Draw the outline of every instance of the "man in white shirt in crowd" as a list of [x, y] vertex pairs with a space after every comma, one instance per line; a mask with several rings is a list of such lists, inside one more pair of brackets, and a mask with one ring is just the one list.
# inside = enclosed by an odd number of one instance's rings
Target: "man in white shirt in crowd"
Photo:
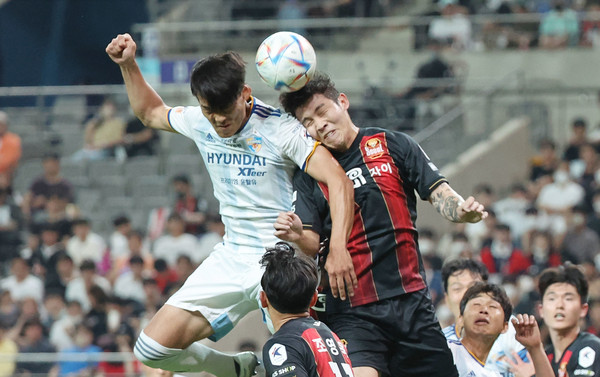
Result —
[[20, 301], [26, 298], [34, 298], [38, 304], [42, 303], [44, 292], [44, 284], [39, 278], [31, 274], [30, 273], [30, 266], [24, 258], [18, 257], [12, 258], [11, 270], [11, 274], [0, 282], [0, 286], [3, 290], [7, 290], [10, 292], [11, 296], [14, 301]]
[[[171, 268], [175, 266], [178, 255], [187, 255], [197, 264], [208, 255], [201, 256], [197, 254], [203, 250], [197, 250], [198, 242], [197, 238], [193, 235], [185, 232], [185, 228], [186, 224], [182, 216], [176, 213], [172, 213], [169, 217], [167, 223], [167, 234], [162, 236], [156, 240], [153, 250], [153, 255], [155, 259], [163, 258]], [[206, 252], [209, 253], [211, 249]]]
[[72, 228], [74, 234], [67, 243], [66, 248], [68, 253], [73, 260], [76, 266], [80, 266], [85, 259], [90, 259], [97, 263], [101, 261], [106, 250], [106, 244], [103, 238], [99, 235], [93, 232], [92, 232], [89, 220], [85, 219], [78, 219], [73, 221]]
[[66, 301], [79, 301], [85, 313], [91, 309], [91, 304], [88, 295], [89, 288], [93, 285], [99, 286], [105, 293], [109, 294], [111, 291], [111, 286], [108, 280], [96, 273], [96, 266], [93, 260], [85, 260], [81, 263], [80, 270], [80, 276], [67, 284], [65, 295]]
[[115, 280], [113, 293], [117, 297], [123, 299], [130, 299], [144, 305], [146, 301], [146, 295], [143, 286], [143, 282], [144, 278], [143, 274], [144, 266], [144, 261], [142, 257], [138, 256], [132, 256], [129, 261], [130, 270], [122, 274]]

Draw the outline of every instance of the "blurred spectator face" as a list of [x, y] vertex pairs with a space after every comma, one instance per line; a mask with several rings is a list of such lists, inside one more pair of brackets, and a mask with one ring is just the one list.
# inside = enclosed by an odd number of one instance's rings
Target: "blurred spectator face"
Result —
[[87, 327], [83, 325], [79, 325], [77, 328], [74, 339], [74, 342], [78, 348], [85, 348], [91, 345], [93, 340], [93, 332]]
[[34, 298], [24, 298], [21, 304], [21, 316], [27, 318], [35, 318], [39, 316], [38, 304], [37, 303]]
[[189, 258], [183, 257], [179, 257], [177, 260], [175, 268], [177, 274], [180, 278], [180, 280], [184, 280], [188, 278], [195, 269], [195, 267]]
[[447, 306], [451, 310], [457, 320], [460, 314], [460, 302], [468, 288], [469, 288], [476, 282], [483, 281], [480, 275], [474, 273], [468, 270], [461, 270], [448, 277], [448, 291], [445, 298]]
[[73, 260], [69, 257], [63, 257], [58, 259], [57, 263], [56, 268], [57, 271], [60, 276], [72, 276], [73, 274], [74, 268], [74, 264]]
[[56, 230], [50, 229], [46, 229], [41, 232], [41, 239], [43, 244], [47, 246], [51, 246], [57, 243], [59, 238], [59, 234]]
[[569, 167], [568, 164], [563, 163], [556, 171], [553, 176], [554, 183], [563, 186], [569, 183], [570, 181]]
[[73, 321], [78, 322], [83, 316], [83, 311], [80, 303], [75, 301], [74, 301], [67, 303], [67, 314]]
[[89, 233], [90, 232], [90, 228], [89, 224], [77, 224], [73, 226], [73, 234], [77, 237], [81, 239], [85, 239]]
[[114, 117], [116, 113], [116, 105], [111, 101], [105, 101], [102, 105], [99, 111], [100, 118], [109, 119]]
[[12, 262], [11, 269], [11, 273], [20, 281], [26, 278], [29, 274], [30, 270], [29, 266], [25, 260], [21, 258], [15, 258]]
[[436, 244], [434, 240], [430, 238], [420, 238], [418, 242], [419, 246], [419, 249], [422, 255], [428, 255], [435, 254], [436, 252]]
[[43, 333], [43, 329], [42, 325], [38, 322], [34, 322], [27, 325], [26, 326], [24, 330], [24, 337], [29, 344], [37, 342], [42, 339]]
[[582, 141], [586, 139], [586, 126], [585, 122], [577, 121], [575, 121], [572, 126], [572, 130], [573, 138], [577, 140]]
[[43, 160], [43, 168], [45, 175], [54, 177], [55, 176], [59, 174], [60, 170], [60, 161], [57, 159], [53, 157], [48, 157]]
[[502, 228], [496, 228], [494, 231], [494, 241], [499, 242], [504, 244], [508, 243], [512, 243], [510, 230], [509, 230]]
[[46, 211], [50, 213], [60, 213], [65, 211], [67, 204], [67, 200], [64, 198], [62, 198], [58, 195], [52, 195], [48, 200], [46, 203]]
[[591, 145], [587, 144], [585, 144], [581, 146], [580, 151], [580, 158], [589, 166], [593, 166], [596, 164], [597, 160], [597, 154], [595, 148]]
[[184, 233], [185, 227], [185, 223], [182, 219], [176, 218], [172, 218], [168, 220], [167, 225], [167, 229], [170, 235], [174, 236], [178, 236]]
[[142, 250], [143, 242], [142, 238], [136, 233], [130, 233], [130, 234], [128, 238], [128, 246], [131, 253], [138, 255], [140, 255]]
[[80, 272], [81, 276], [86, 284], [86, 286], [90, 286], [93, 284], [95, 275], [95, 270], [85, 268], [87, 269], [82, 269]]
[[44, 308], [52, 318], [57, 318], [62, 312], [65, 308], [65, 304], [64, 300], [61, 295], [55, 294], [46, 296], [44, 300]]
[[186, 183], [182, 181], [174, 180], [173, 183], [173, 188], [177, 197], [177, 198], [181, 198], [185, 197], [189, 190], [189, 184]]
[[555, 161], [556, 157], [556, 153], [554, 145], [550, 143], [542, 143], [540, 147], [540, 154], [543, 160], [547, 162]]
[[540, 306], [540, 314], [547, 326], [552, 330], [558, 331], [571, 329], [579, 325], [579, 321], [586, 316], [588, 309], [588, 303], [582, 303], [581, 299], [574, 285], [566, 283], [554, 283], [547, 288], [542, 299], [542, 303]]
[[533, 255], [540, 256], [544, 256], [548, 254], [550, 250], [551, 244], [551, 240], [549, 239], [549, 235], [542, 233], [534, 233], [531, 243], [531, 250]]
[[137, 263], [137, 262], [135, 263], [130, 263], [130, 267], [132, 272], [135, 276], [141, 276], [144, 268], [144, 266], [143, 262], [141, 263]]

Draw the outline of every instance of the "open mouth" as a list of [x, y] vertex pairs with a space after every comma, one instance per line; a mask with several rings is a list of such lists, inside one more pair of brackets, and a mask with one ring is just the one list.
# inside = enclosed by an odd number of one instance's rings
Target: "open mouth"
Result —
[[476, 320], [475, 319], [475, 324], [478, 325], [485, 325], [489, 324], [489, 320], [485, 318], [480, 318]]
[[335, 132], [335, 130], [332, 130], [328, 132], [323, 136], [323, 140], [325, 140], [331, 137]]
[[554, 318], [557, 319], [563, 319], [567, 317], [562, 313], [558, 313], [554, 315]]

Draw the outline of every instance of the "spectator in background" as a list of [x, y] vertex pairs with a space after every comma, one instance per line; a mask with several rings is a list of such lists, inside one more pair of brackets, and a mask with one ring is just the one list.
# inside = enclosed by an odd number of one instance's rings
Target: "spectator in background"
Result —
[[143, 286], [143, 282], [144, 278], [143, 274], [144, 266], [144, 260], [139, 256], [132, 256], [129, 261], [130, 271], [121, 274], [116, 280], [114, 284], [113, 295], [121, 299], [128, 299], [133, 300], [141, 304], [145, 304], [146, 298]]
[[593, 192], [592, 198], [592, 207], [593, 211], [588, 217], [587, 226], [591, 229], [595, 231], [598, 236], [600, 236], [600, 187]]
[[565, 235], [562, 245], [562, 252], [564, 259], [572, 262], [576, 264], [580, 264], [586, 262], [593, 262], [600, 249], [600, 237], [592, 230], [587, 227], [586, 222], [586, 212], [584, 206], [577, 206], [572, 209], [569, 218], [569, 229]]
[[188, 176], [184, 174], [180, 174], [173, 178], [172, 183], [176, 198], [173, 208], [173, 212], [181, 215], [185, 222], [185, 232], [195, 235], [202, 235], [205, 231], [204, 224], [206, 217], [205, 213], [207, 208], [207, 202], [196, 197], [193, 192], [191, 183]]
[[[51, 353], [55, 352], [55, 348], [50, 343], [48, 339], [44, 334], [45, 330], [39, 318], [34, 318], [26, 321], [22, 329], [22, 336], [18, 339], [19, 349], [19, 353]], [[30, 361], [21, 361], [17, 363], [17, 371], [18, 375], [26, 376], [47, 375], [54, 365], [52, 362], [39, 362], [35, 360]]]
[[141, 121], [136, 117], [132, 117], [126, 124], [122, 144], [124, 146], [126, 154], [128, 158], [140, 156], [148, 156], [155, 155], [157, 151], [159, 139], [159, 135], [157, 131], [149, 127], [145, 127]]
[[49, 339], [52, 344], [59, 351], [69, 348], [74, 346], [75, 327], [83, 320], [83, 311], [81, 305], [78, 301], [68, 301], [66, 304], [66, 311], [61, 318], [54, 322], [51, 328], [50, 327]]
[[211, 253], [215, 245], [219, 243], [223, 242], [223, 237], [225, 234], [225, 227], [221, 220], [221, 216], [217, 213], [213, 213], [206, 216], [206, 232], [199, 238], [197, 249], [201, 254], [206, 256]]
[[114, 230], [110, 236], [109, 243], [111, 260], [113, 261], [117, 258], [121, 257], [128, 256], [129, 252], [129, 245], [128, 236], [132, 229], [130, 220], [126, 215], [121, 215], [113, 219]]
[[506, 224], [510, 227], [514, 240], [520, 240], [525, 230], [526, 212], [531, 205], [528, 195], [527, 189], [521, 184], [514, 184], [511, 188], [511, 195], [494, 203], [493, 207], [500, 222]]
[[194, 271], [197, 267], [187, 255], [180, 255], [177, 260], [175, 267], [175, 271], [178, 277], [179, 285], [183, 285], [185, 281]]
[[126, 124], [123, 120], [117, 116], [117, 108], [115, 103], [111, 98], [106, 98], [99, 110], [98, 114], [87, 122], [85, 128], [84, 147], [73, 155], [71, 159], [78, 160], [99, 160], [108, 158], [114, 155], [115, 146], [122, 144]]
[[90, 308], [84, 315], [82, 323], [86, 324], [92, 331], [94, 336], [93, 343], [98, 345], [98, 341], [102, 335], [108, 333], [108, 314], [107, 307], [109, 300], [107, 292], [100, 286], [94, 284], [89, 287], [87, 294], [89, 298]]
[[103, 238], [99, 235], [91, 231], [90, 220], [81, 218], [73, 221], [72, 225], [73, 237], [70, 238], [66, 245], [66, 250], [73, 260], [76, 266], [80, 266], [84, 259], [90, 259], [96, 263], [100, 263], [106, 250], [106, 244]]
[[[578, 168], [579, 172], [576, 176], [578, 182], [583, 188], [585, 192], [585, 196], [584, 203], [587, 211], [592, 212], [592, 203], [594, 191], [599, 187], [596, 177], [600, 177], [600, 159], [595, 147], [589, 143], [585, 143], [580, 146], [580, 159], [578, 160], [580, 163]], [[573, 171], [574, 160], [571, 164], [571, 171]]]
[[59, 292], [53, 291], [46, 291], [43, 300], [43, 307], [41, 311], [41, 317], [43, 325], [46, 329], [50, 329], [55, 322], [60, 319], [64, 315], [66, 308], [66, 304], [64, 299], [64, 295]]
[[554, 267], [559, 266], [562, 262], [561, 254], [557, 252], [553, 244], [552, 235], [546, 231], [533, 231], [530, 237], [530, 241], [527, 254], [532, 260], [532, 264], [528, 271], [531, 276], [536, 276], [543, 270], [550, 267]]
[[[495, 224], [490, 224], [490, 221], [484, 221], [486, 220], [475, 223], [466, 223], [464, 231], [467, 236], [476, 249], [480, 249], [486, 240], [491, 237], [491, 232]], [[493, 209], [495, 219], [497, 216], [494, 209], [494, 203], [496, 199], [494, 188], [490, 185], [486, 183], [480, 183], [473, 188], [473, 195], [478, 198], [478, 200], [487, 210]]]
[[3, 111], [0, 111], [0, 176], [5, 176], [8, 180], [9, 184], [11, 182], [18, 165], [22, 153], [21, 144], [21, 140], [18, 135], [8, 131], [9, 125], [9, 119], [7, 113]]
[[307, 35], [305, 28], [297, 27], [291, 28], [287, 25], [289, 20], [298, 20], [302, 19], [307, 18], [307, 12], [304, 4], [300, 4], [299, 0], [285, 0], [279, 7], [277, 14], [277, 19], [281, 21], [281, 25], [279, 29], [284, 30], [288, 30], [297, 33], [301, 35]]
[[19, 306], [12, 298], [9, 291], [0, 290], [0, 322], [4, 322], [8, 328], [12, 328], [16, 324], [18, 319], [20, 315], [20, 310]]
[[4, 262], [17, 255], [19, 251], [18, 249], [21, 244], [21, 231], [23, 228], [24, 223], [22, 213], [19, 207], [13, 203], [9, 196], [8, 188], [0, 187], [0, 263]]
[[469, 49], [471, 47], [472, 27], [469, 19], [465, 17], [466, 9], [457, 4], [457, 0], [440, 0], [438, 4], [441, 8], [441, 17], [434, 19], [429, 26], [429, 38], [434, 39], [446, 46], [459, 50]]
[[[11, 339], [7, 335], [8, 324], [4, 321], [0, 319], [0, 353], [4, 356], [16, 356], [18, 352], [18, 347], [16, 343]], [[2, 360], [0, 363], [0, 377], [12, 377], [16, 367], [16, 362], [9, 360]]]
[[541, 22], [539, 31], [540, 35], [540, 47], [547, 49], [558, 49], [577, 45], [579, 41], [579, 24], [576, 12], [566, 6], [562, 0], [555, 0], [553, 9], [545, 15]]
[[572, 134], [566, 147], [563, 154], [563, 160], [570, 162], [580, 158], [580, 148], [583, 144], [588, 143], [587, 128], [587, 123], [585, 119], [581, 118], [576, 118], [572, 121], [571, 126]]
[[127, 239], [127, 254], [115, 258], [113, 262], [112, 269], [108, 276], [111, 281], [115, 281], [118, 276], [130, 270], [129, 264], [131, 257], [137, 256], [142, 258], [144, 262], [144, 271], [147, 275], [154, 269], [154, 261], [149, 250], [147, 250], [144, 244], [144, 236], [142, 232], [137, 230], [133, 230], [129, 232]]
[[532, 158], [530, 165], [530, 180], [534, 182], [543, 176], [552, 176], [559, 165], [560, 161], [557, 155], [555, 143], [549, 139], [544, 139], [539, 144], [539, 154]]
[[67, 284], [65, 295], [66, 301], [76, 301], [80, 302], [85, 313], [91, 309], [91, 303], [88, 294], [89, 291], [92, 286], [99, 286], [107, 293], [111, 291], [111, 284], [104, 278], [96, 273], [96, 264], [91, 260], [84, 260], [79, 268], [80, 270], [80, 276]]
[[60, 157], [56, 154], [47, 154], [43, 160], [43, 175], [34, 180], [24, 198], [21, 206], [25, 216], [29, 219], [38, 211], [42, 211], [45, 209], [47, 200], [53, 195], [57, 195], [62, 198], [66, 198], [69, 203], [74, 203], [74, 193], [72, 185], [64, 178], [60, 175]]
[[20, 257], [16, 257], [12, 259], [11, 271], [11, 275], [3, 279], [0, 283], [1, 288], [10, 292], [12, 299], [19, 302], [27, 298], [33, 298], [39, 306], [41, 305], [44, 293], [44, 283], [38, 278], [30, 273], [30, 267], [26, 260]]
[[593, 2], [588, 2], [586, 12], [588, 16], [592, 16], [596, 18], [592, 20], [584, 20], [582, 23], [582, 32], [581, 45], [587, 47], [591, 47], [596, 48], [600, 47], [600, 21], [597, 19], [600, 15], [600, 3], [596, 1], [591, 1]]
[[[153, 255], [156, 259], [160, 258], [165, 260], [171, 267], [175, 266], [176, 260], [179, 255], [187, 255], [196, 263], [202, 262], [210, 252], [210, 250], [198, 250], [197, 245], [197, 238], [191, 234], [185, 232], [185, 223], [183, 217], [176, 213], [174, 213], [169, 216], [167, 223], [167, 234], [160, 237], [154, 244]], [[207, 253], [203, 255], [200, 253]]]
[[78, 277], [78, 272], [71, 257], [65, 251], [61, 250], [56, 255], [55, 259], [56, 261], [54, 269], [47, 271], [45, 281], [45, 290], [49, 292], [58, 292], [64, 296], [65, 294], [67, 285], [73, 280]]
[[39, 247], [32, 250], [22, 250], [22, 256], [33, 266], [33, 270], [36, 275], [46, 277], [48, 273], [55, 270], [58, 252], [65, 251], [64, 245], [59, 240], [60, 233], [57, 225], [55, 224], [46, 223], [40, 226], [40, 243]]
[[31, 216], [30, 229], [34, 232], [38, 231], [40, 226], [47, 223], [54, 224], [57, 228], [59, 232], [59, 237], [60, 241], [68, 239], [71, 235], [72, 227], [72, 219], [67, 211], [68, 204], [68, 198], [60, 193], [55, 193], [48, 197], [44, 209], [36, 212]]
[[176, 271], [172, 268], [170, 268], [166, 261], [161, 258], [157, 258], [154, 263], [154, 271], [152, 279], [156, 283], [157, 287], [161, 294], [165, 294], [173, 285], [178, 283], [178, 277]]
[[[91, 328], [85, 323], [81, 323], [76, 325], [74, 337], [74, 345], [59, 352], [63, 355], [75, 354], [90, 355], [95, 355], [102, 352], [101, 348], [93, 344], [93, 333]], [[59, 361], [57, 367], [57, 371], [55, 375], [60, 376], [94, 376], [98, 365], [98, 361], [71, 360]]]
[[511, 234], [510, 227], [504, 224], [497, 224], [494, 231], [491, 244], [483, 248], [480, 253], [481, 260], [491, 274], [514, 275], [525, 272], [531, 265], [531, 260], [525, 256], [523, 251], [515, 246]]

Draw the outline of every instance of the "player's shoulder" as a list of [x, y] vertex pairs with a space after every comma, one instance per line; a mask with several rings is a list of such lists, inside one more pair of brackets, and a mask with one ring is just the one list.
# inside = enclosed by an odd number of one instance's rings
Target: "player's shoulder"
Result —
[[586, 346], [590, 346], [591, 347], [595, 350], [600, 350], [600, 338], [597, 336], [591, 333], [587, 332], [581, 332], [578, 338], [576, 343], [578, 346], [578, 348], [582, 348]]
[[459, 340], [457, 335], [456, 332], [456, 324], [452, 324], [442, 329], [442, 331], [447, 340], [451, 340], [455, 341]]

